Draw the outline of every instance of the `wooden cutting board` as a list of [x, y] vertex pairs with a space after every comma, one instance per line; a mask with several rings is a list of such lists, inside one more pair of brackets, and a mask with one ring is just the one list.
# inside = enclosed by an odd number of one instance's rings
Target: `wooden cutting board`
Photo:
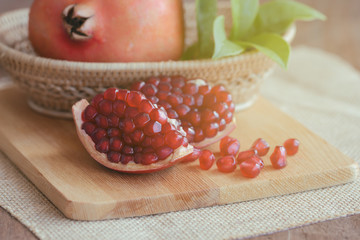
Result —
[[[208, 171], [201, 170], [196, 162], [186, 164], [182, 163], [171, 168], [155, 173], [143, 175], [135, 175], [119, 173], [105, 168], [92, 159], [82, 146], [76, 135], [75, 126], [71, 120], [56, 119], [38, 114], [31, 110], [26, 103], [25, 96], [14, 88], [0, 91], [0, 147], [13, 162], [64, 215], [71, 219], [86, 220], [94, 220], [137, 216], [224, 204], [286, 194], [341, 184], [352, 181], [357, 177], [359, 169], [356, 163], [319, 137], [263, 99], [261, 98], [249, 109], [236, 114], [238, 127], [232, 135], [240, 140], [242, 150], [247, 149], [256, 138], [263, 137], [272, 145], [271, 152], [275, 145], [281, 145], [287, 138], [296, 137], [301, 143], [299, 154], [288, 158], [288, 167], [277, 171], [270, 166], [269, 154], [264, 158], [265, 166], [260, 175], [254, 179], [247, 179], [241, 176], [239, 169], [232, 173], [226, 174], [218, 172], [215, 165]], [[219, 145], [209, 147], [216, 151]]]

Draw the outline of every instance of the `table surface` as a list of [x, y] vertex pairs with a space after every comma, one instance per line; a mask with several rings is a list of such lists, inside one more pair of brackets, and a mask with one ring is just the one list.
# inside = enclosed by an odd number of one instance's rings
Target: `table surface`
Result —
[[[319, 10], [325, 14], [328, 18], [325, 22], [318, 21], [309, 23], [306, 22], [297, 24], [297, 34], [292, 46], [306, 45], [319, 48], [338, 55], [345, 60], [353, 65], [358, 70], [360, 70], [360, 33], [359, 29], [360, 17], [359, 11], [360, 9], [360, 0], [334, 0], [330, 1], [326, 0], [298, 0]], [[251, 238], [251, 240], [280, 239], [357, 239], [360, 235], [360, 214], [350, 216], [300, 227], [272, 234]], [[37, 239], [30, 231], [8, 213], [4, 209], [0, 208], [0, 239], [26, 239], [30, 240]], [[0, 13], [10, 10], [23, 7], [31, 6], [32, 0], [1, 0], [0, 7]]]

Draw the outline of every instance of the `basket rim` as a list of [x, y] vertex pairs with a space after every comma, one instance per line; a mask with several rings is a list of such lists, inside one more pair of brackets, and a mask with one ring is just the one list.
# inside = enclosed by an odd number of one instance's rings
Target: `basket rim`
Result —
[[[167, 68], [173, 67], [190, 69], [191, 68], [195, 68], [212, 67], [216, 65], [221, 65], [230, 63], [236, 61], [244, 60], [256, 57], [263, 54], [255, 50], [251, 50], [242, 54], [215, 60], [211, 59], [190, 60], [186, 60], [150, 62], [126, 62], [128, 63], [120, 62], [84, 62], [53, 59], [43, 57], [36, 55], [31, 55], [12, 48], [8, 46], [0, 40], [0, 62], [1, 64], [1, 59], [7, 56], [12, 59], [15, 59], [31, 65], [37, 64], [35, 65], [57, 68], [63, 68], [65, 67], [69, 70], [75, 70], [79, 71], [79, 69], [87, 71], [120, 70], [138, 69], [147, 70], [151, 70], [155, 68]], [[0, 35], [2, 35], [3, 28], [7, 28], [7, 23], [10, 19], [13, 21], [16, 15], [28, 15], [30, 8], [23, 8], [6, 12], [0, 15]], [[296, 33], [296, 27], [294, 23], [283, 36], [286, 41], [290, 43], [293, 39]], [[19, 24], [24, 22], [16, 22]]]

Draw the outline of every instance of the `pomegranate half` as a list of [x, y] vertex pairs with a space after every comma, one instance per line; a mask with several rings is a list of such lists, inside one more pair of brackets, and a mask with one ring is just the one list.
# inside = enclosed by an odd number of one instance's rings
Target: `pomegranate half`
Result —
[[30, 10], [29, 21], [29, 39], [36, 53], [44, 57], [67, 60], [90, 62], [145, 62], [175, 60], [179, 59], [183, 51], [184, 41], [184, 30], [182, 0], [176, 0], [59, 0], [34, 0]]
[[136, 173], [145, 173], [157, 171], [171, 166], [189, 157], [193, 152], [193, 146], [189, 144], [185, 133], [177, 120], [168, 118], [165, 110], [151, 103], [141, 92], [110, 88], [103, 93], [96, 95], [90, 104], [84, 99], [77, 102], [72, 108], [73, 115], [78, 135], [82, 143], [91, 156], [98, 162], [107, 167], [121, 172]]

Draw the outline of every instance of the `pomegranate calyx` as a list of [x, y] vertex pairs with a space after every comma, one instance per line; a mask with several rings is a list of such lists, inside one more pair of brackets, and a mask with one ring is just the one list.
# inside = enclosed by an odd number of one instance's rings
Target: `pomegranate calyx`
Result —
[[74, 40], [85, 41], [93, 37], [93, 29], [95, 24], [94, 17], [95, 12], [90, 8], [84, 5], [75, 4], [71, 4], [65, 8], [62, 15], [64, 28], [70, 38]]

